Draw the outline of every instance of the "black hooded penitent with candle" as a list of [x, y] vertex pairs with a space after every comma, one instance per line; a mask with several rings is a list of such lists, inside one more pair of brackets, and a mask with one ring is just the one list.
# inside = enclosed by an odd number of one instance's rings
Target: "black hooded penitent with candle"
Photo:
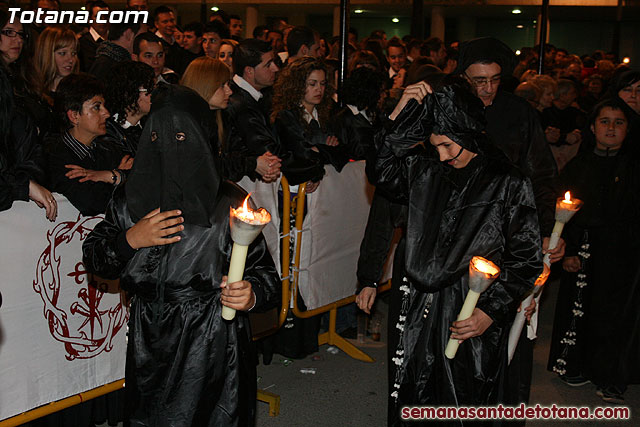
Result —
[[[531, 184], [490, 141], [485, 132], [482, 105], [464, 82], [445, 80], [445, 84], [426, 97], [421, 103], [411, 100], [386, 132], [379, 135], [381, 147], [377, 167], [381, 182], [377, 185], [404, 195], [408, 201], [408, 215], [402, 260], [395, 263], [394, 277], [404, 277], [401, 288], [404, 295], [399, 319], [391, 319], [392, 333], [399, 334], [399, 346], [391, 361], [397, 368], [394, 377], [389, 379], [390, 395], [389, 417], [391, 426], [400, 424], [399, 411], [404, 405], [485, 405], [496, 404], [507, 349], [506, 342], [511, 321], [522, 298], [532, 287], [542, 268], [539, 228]], [[444, 350], [451, 333], [450, 328], [461, 308], [468, 289], [469, 262], [474, 255], [484, 257], [500, 267], [500, 276], [479, 298], [477, 308], [491, 318], [492, 323], [482, 334], [463, 341], [454, 360], [445, 358]], [[464, 168], [456, 169], [438, 160], [429, 142], [431, 133], [447, 136], [463, 148], [477, 154]], [[426, 153], [416, 155], [412, 147], [424, 141]]]
[[[256, 374], [248, 318], [242, 313], [229, 323], [221, 318], [220, 284], [229, 267], [232, 244], [229, 229], [229, 207], [239, 207], [247, 194], [234, 184], [220, 179], [209, 141], [210, 110], [206, 102], [195, 92], [179, 86], [160, 86], [152, 96], [152, 109], [142, 134], [134, 166], [124, 186], [116, 190], [103, 221], [97, 225], [84, 244], [84, 260], [87, 270], [107, 278], [120, 278], [120, 283], [133, 297], [131, 302], [126, 371], [126, 396], [128, 415], [132, 426], [151, 425], [233, 426], [253, 425], [255, 412]], [[184, 219], [184, 230], [179, 232], [181, 240], [176, 243], [133, 250], [127, 243], [126, 231], [147, 214], [158, 207], [163, 211], [179, 209]], [[256, 297], [255, 311], [273, 307], [279, 299], [280, 281], [263, 237], [259, 236], [249, 248], [244, 279], [250, 282]]]

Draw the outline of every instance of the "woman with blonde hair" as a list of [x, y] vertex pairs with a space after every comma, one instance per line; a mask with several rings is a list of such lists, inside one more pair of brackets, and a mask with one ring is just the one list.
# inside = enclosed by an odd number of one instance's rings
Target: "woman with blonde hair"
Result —
[[38, 76], [37, 81], [39, 85], [38, 90], [43, 98], [51, 105], [53, 105], [53, 96], [60, 81], [65, 77], [79, 71], [79, 62], [77, 56], [77, 39], [75, 33], [71, 30], [65, 27], [47, 27], [40, 35], [37, 41], [34, 58], [34, 65]]
[[212, 137], [212, 146], [214, 153], [218, 153], [222, 160], [222, 174], [224, 178], [236, 182], [249, 175], [254, 171], [263, 176], [276, 166], [279, 174], [279, 159], [275, 156], [268, 152], [260, 156], [247, 156], [241, 152], [229, 152], [227, 142], [232, 136], [225, 132], [226, 116], [221, 113], [227, 107], [229, 98], [232, 93], [229, 84], [232, 74], [228, 66], [220, 60], [204, 56], [196, 59], [189, 64], [182, 77], [180, 84], [197, 92], [209, 105], [210, 109], [215, 111], [217, 131]]

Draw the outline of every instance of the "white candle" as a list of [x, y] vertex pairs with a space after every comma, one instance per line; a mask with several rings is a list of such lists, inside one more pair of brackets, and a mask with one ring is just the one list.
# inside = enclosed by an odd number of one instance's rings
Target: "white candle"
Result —
[[[508, 362], [510, 363], [512, 359], [525, 323], [524, 309], [528, 307], [533, 299], [542, 292], [542, 288], [549, 275], [550, 269], [550, 254], [545, 254], [543, 258], [544, 268], [543, 272], [537, 280], [533, 292], [520, 304], [520, 312], [517, 313], [509, 333], [508, 348]], [[563, 230], [564, 226], [582, 206], [583, 202], [578, 199], [572, 199], [569, 191], [566, 191], [564, 198], [558, 198], [556, 202], [555, 220], [556, 220], [549, 242], [548, 249], [551, 250], [556, 248]]]
[[536, 281], [534, 289], [523, 301], [520, 306], [520, 311], [517, 313], [509, 333], [508, 346], [508, 363], [510, 363], [514, 355], [516, 347], [526, 320], [524, 310], [526, 308], [530, 305], [532, 300], [542, 291], [542, 287], [546, 282], [550, 273], [550, 269], [549, 265], [545, 264], [543, 266], [543, 271]]
[[[465, 320], [471, 316], [477, 304], [480, 294], [485, 291], [494, 280], [498, 277], [500, 270], [495, 264], [481, 257], [476, 256], [470, 261], [469, 270], [469, 291], [466, 297], [462, 308], [457, 318], [457, 321]], [[450, 359], [454, 358], [459, 347], [459, 343], [457, 339], [450, 338], [445, 349], [445, 356]]]
[[[248, 207], [248, 200], [251, 195], [247, 195], [242, 207], [237, 209], [230, 208], [230, 228], [232, 240], [234, 241], [227, 280], [228, 285], [242, 280], [249, 246], [271, 220], [270, 213], [263, 208], [257, 210], [253, 210]], [[226, 320], [232, 320], [235, 316], [236, 310], [226, 306], [222, 306], [222, 317]]]
[[[552, 233], [550, 237], [548, 249], [551, 250], [556, 248], [563, 230], [564, 226], [582, 206], [583, 202], [578, 199], [571, 199], [570, 191], [566, 191], [564, 199], [558, 197], [556, 204], [555, 219], [556, 221]], [[545, 264], [550, 265], [550, 254], [545, 254], [543, 261]]]

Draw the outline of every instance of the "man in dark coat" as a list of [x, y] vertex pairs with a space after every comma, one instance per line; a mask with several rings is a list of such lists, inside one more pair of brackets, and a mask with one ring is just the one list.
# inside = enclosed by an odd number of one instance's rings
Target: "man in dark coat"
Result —
[[[524, 175], [530, 178], [533, 188], [542, 238], [542, 247], [546, 252], [554, 221], [556, 193], [554, 187], [554, 181], [557, 176], [557, 170], [554, 158], [547, 143], [536, 111], [523, 99], [500, 89], [500, 81], [510, 79], [516, 64], [516, 59], [512, 50], [502, 42], [496, 39], [487, 37], [461, 43], [458, 65], [455, 71], [471, 83], [477, 96], [485, 106], [486, 130], [493, 143], [505, 154], [509, 161], [520, 169]], [[526, 337], [527, 333], [525, 328], [510, 366], [509, 382], [506, 388], [506, 402], [514, 404], [524, 402], [528, 402], [533, 358], [533, 342]], [[551, 263], [562, 259], [564, 252], [564, 242], [562, 238], [556, 249], [551, 251]]]
[[115, 65], [122, 62], [131, 60], [131, 55], [133, 51], [133, 43], [140, 26], [138, 23], [125, 23], [121, 24], [112, 24], [110, 30], [108, 40], [100, 44], [96, 51], [96, 58], [88, 73], [94, 75], [104, 81], [110, 76]]
[[[532, 187], [529, 179], [512, 166], [502, 152], [493, 146], [484, 131], [484, 113], [481, 104], [464, 83], [453, 81], [423, 98], [431, 89], [424, 82], [408, 88], [391, 116], [394, 124], [378, 136], [382, 141], [377, 164], [378, 186], [405, 196], [409, 200], [403, 259], [397, 262], [393, 277], [402, 277], [402, 303], [397, 324], [398, 346], [392, 362], [396, 367], [395, 376], [389, 379], [391, 389], [389, 415], [390, 425], [401, 425], [404, 420], [399, 409], [406, 405], [454, 406], [471, 405], [493, 405], [499, 402], [506, 358], [508, 333], [520, 301], [532, 287], [542, 268], [541, 242]], [[468, 291], [469, 262], [476, 255], [494, 261], [501, 269], [501, 275], [481, 296], [471, 318], [455, 321]], [[462, 341], [456, 357], [450, 362], [443, 353], [449, 337]], [[426, 152], [414, 154], [415, 145], [426, 139]]]
[[[271, 308], [279, 299], [280, 281], [263, 237], [259, 236], [249, 248], [243, 281], [226, 283], [232, 247], [229, 226], [229, 208], [239, 206], [246, 194], [234, 184], [220, 179], [209, 143], [210, 123], [207, 103], [193, 90], [176, 86], [163, 86], [154, 94], [153, 109], [143, 132], [135, 164], [125, 186], [119, 188], [110, 204], [104, 221], [97, 225], [83, 245], [84, 261], [87, 270], [107, 278], [120, 278], [121, 285], [132, 295], [126, 370], [126, 389], [129, 422], [131, 426], [168, 425], [191, 426], [253, 426], [255, 421], [256, 371], [247, 311]], [[226, 321], [221, 318], [222, 305], [238, 310], [234, 320]]]
[[[280, 174], [280, 155], [282, 151], [279, 141], [269, 122], [269, 107], [265, 105], [265, 100], [261, 90], [273, 86], [278, 69], [274, 61], [274, 54], [269, 43], [255, 39], [248, 39], [241, 42], [234, 52], [234, 75], [230, 86], [233, 93], [230, 98], [228, 108], [223, 112], [228, 116], [230, 125], [227, 131], [232, 136], [227, 148], [228, 151], [237, 151], [246, 153], [246, 163], [243, 168], [243, 174], [254, 180], [260, 178], [267, 182], [274, 182]], [[266, 170], [258, 159], [265, 155], [268, 159]]]
[[89, 28], [89, 31], [81, 36], [78, 41], [78, 55], [81, 70], [87, 72], [92, 66], [96, 56], [96, 51], [98, 47], [103, 41], [107, 40], [109, 29], [109, 23], [97, 22], [97, 12], [108, 12], [110, 8], [103, 0], [98, 0], [90, 3], [90, 19], [92, 23]]

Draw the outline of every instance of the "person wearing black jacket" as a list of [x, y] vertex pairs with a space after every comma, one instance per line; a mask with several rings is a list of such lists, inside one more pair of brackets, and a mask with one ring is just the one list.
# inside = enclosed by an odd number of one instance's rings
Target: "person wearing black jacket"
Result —
[[[408, 88], [390, 118], [393, 122], [379, 137], [381, 141], [377, 165], [378, 185], [409, 200], [403, 258], [397, 262], [394, 276], [402, 277], [402, 303], [396, 332], [399, 336], [395, 357], [389, 363], [396, 365], [396, 373], [390, 380], [389, 425], [402, 425], [401, 410], [405, 405], [454, 406], [496, 405], [499, 401], [506, 360], [508, 333], [520, 301], [531, 289], [542, 268], [541, 241], [531, 181], [511, 165], [505, 155], [493, 145], [484, 130], [484, 112], [481, 104], [464, 81], [451, 80], [435, 91], [423, 82]], [[469, 262], [473, 256], [483, 256], [501, 267], [501, 275], [481, 296], [470, 319], [455, 321], [468, 289]], [[443, 353], [450, 337], [462, 341], [454, 359], [450, 362]], [[415, 146], [426, 139], [426, 152], [415, 154]]]
[[350, 159], [355, 160], [366, 160], [366, 174], [370, 184], [375, 185], [375, 177], [373, 171], [377, 151], [374, 142], [375, 135], [382, 127], [381, 115], [377, 108], [383, 88], [384, 82], [383, 76], [379, 73], [366, 67], [362, 67], [353, 71], [347, 79], [345, 79], [340, 97], [345, 106], [334, 115], [332, 122], [332, 128], [340, 142], [345, 148]]
[[[210, 114], [206, 101], [190, 89], [174, 85], [161, 87], [154, 95], [154, 106], [143, 132], [135, 165], [125, 184], [116, 190], [103, 221], [97, 225], [83, 243], [84, 263], [88, 271], [110, 279], [120, 278], [120, 285], [132, 295], [125, 376], [126, 414], [131, 426], [169, 425], [196, 426], [253, 426], [255, 422], [256, 398], [256, 366], [247, 311], [269, 310], [280, 300], [280, 281], [262, 234], [249, 246], [243, 280], [231, 284], [226, 281], [233, 243], [229, 226], [230, 207], [239, 207], [246, 193], [234, 183], [221, 180], [209, 141]], [[223, 305], [237, 310], [235, 318], [228, 322], [220, 316]]]
[[[279, 75], [274, 87], [273, 110], [271, 116], [275, 131], [280, 138], [283, 149], [291, 153], [293, 162], [297, 167], [306, 169], [307, 181], [313, 182], [307, 188], [308, 192], [313, 191], [324, 174], [324, 165], [332, 165], [339, 173], [349, 159], [346, 149], [336, 137], [329, 123], [331, 111], [333, 106], [331, 87], [327, 85], [327, 68], [322, 60], [307, 56], [293, 60]], [[288, 175], [285, 163], [284, 173]]]
[[37, 130], [34, 123], [26, 113], [14, 105], [13, 98], [13, 92], [9, 78], [3, 67], [0, 66], [0, 197], [0, 211], [10, 209], [14, 201], [27, 201], [32, 200], [41, 208], [46, 209], [46, 217], [51, 221], [55, 220], [57, 213], [57, 204], [50, 191], [41, 185], [45, 180], [44, 162], [42, 155], [42, 150], [37, 137]]
[[121, 24], [111, 24], [107, 41], [102, 42], [96, 51], [96, 58], [88, 72], [94, 75], [104, 81], [113, 73], [112, 69], [119, 63], [130, 60], [133, 49], [133, 42], [140, 27], [140, 23], [125, 23]]
[[[556, 192], [554, 187], [557, 174], [556, 164], [549, 146], [546, 141], [537, 113], [526, 100], [500, 89], [501, 81], [510, 79], [516, 63], [516, 56], [509, 47], [497, 39], [487, 37], [468, 41], [461, 44], [458, 65], [454, 72], [466, 79], [473, 87], [474, 92], [484, 105], [485, 118], [487, 122], [486, 131], [493, 142], [506, 156], [508, 160], [522, 171], [531, 181], [535, 197], [535, 201], [542, 237], [542, 250], [550, 253], [552, 263], [560, 260], [564, 254], [564, 242], [561, 238], [555, 249], [549, 250], [548, 245], [554, 222]], [[511, 404], [528, 403], [533, 357], [533, 341], [528, 339], [525, 327], [518, 344], [509, 368], [508, 380], [505, 386], [505, 402]]]
[[96, 57], [96, 51], [99, 45], [106, 40], [109, 32], [109, 23], [97, 22], [97, 13], [102, 11], [107, 13], [110, 9], [108, 4], [101, 0], [97, 0], [89, 3], [90, 20], [91, 24], [88, 31], [79, 38], [78, 43], [78, 57], [80, 61], [80, 65], [81, 71], [88, 72], [91, 68]]
[[274, 158], [267, 163], [265, 168], [256, 163], [256, 170], [246, 175], [253, 180], [260, 179], [266, 182], [273, 182], [279, 177], [281, 161], [285, 153], [282, 149], [278, 138], [271, 127], [268, 116], [269, 107], [264, 105], [264, 97], [261, 90], [273, 85], [278, 69], [274, 62], [274, 55], [269, 43], [254, 39], [246, 39], [240, 43], [234, 54], [234, 76], [229, 86], [232, 92], [228, 106], [224, 111], [225, 121], [229, 125], [226, 130], [229, 134], [227, 152], [242, 152], [245, 156], [257, 158], [266, 154]]
[[73, 74], [61, 80], [56, 94], [55, 107], [67, 127], [60, 136], [48, 138], [45, 142], [49, 171], [49, 180], [52, 190], [62, 194], [84, 215], [95, 215], [104, 213], [115, 187], [123, 181], [124, 175], [121, 169], [131, 167], [123, 162], [124, 153], [120, 149], [104, 142], [99, 144], [95, 140], [98, 136], [106, 134], [106, 123], [109, 113], [104, 105], [103, 88], [101, 82], [94, 77], [86, 74]]
[[605, 402], [623, 404], [626, 385], [640, 382], [640, 370], [637, 365], [640, 343], [638, 305], [640, 301], [640, 277], [638, 263], [640, 256], [640, 169], [637, 164], [636, 140], [629, 139], [630, 116], [625, 104], [621, 99], [611, 98], [595, 106], [591, 119], [591, 130], [594, 135], [595, 145], [590, 152], [583, 152], [568, 163], [560, 177], [564, 190], [570, 190], [572, 198], [583, 200], [584, 205], [565, 227], [564, 236], [567, 242], [567, 255], [563, 262], [563, 275], [559, 290], [549, 357], [548, 369], [558, 373], [564, 382], [573, 386], [585, 385], [590, 381], [597, 386], [596, 392]]

